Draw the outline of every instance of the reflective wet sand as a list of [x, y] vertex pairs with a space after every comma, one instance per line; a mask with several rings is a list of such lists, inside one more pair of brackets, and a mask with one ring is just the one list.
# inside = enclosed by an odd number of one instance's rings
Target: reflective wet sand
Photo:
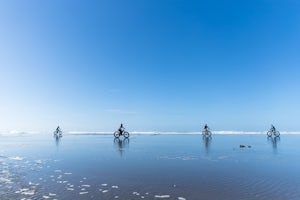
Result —
[[[224, 200], [241, 199], [300, 199], [300, 175], [298, 171], [300, 167], [300, 152], [299, 147], [300, 135], [282, 135], [279, 139], [269, 138], [264, 135], [214, 135], [210, 138], [204, 138], [200, 135], [133, 135], [128, 139], [115, 139], [109, 135], [65, 135], [61, 138], [57, 138], [44, 134], [45, 135], [3, 136], [0, 141], [0, 200], [24, 199], [123, 199], [176, 199], [180, 200], [189, 199], [220, 199]], [[240, 148], [240, 144], [246, 146], [246, 148]]]

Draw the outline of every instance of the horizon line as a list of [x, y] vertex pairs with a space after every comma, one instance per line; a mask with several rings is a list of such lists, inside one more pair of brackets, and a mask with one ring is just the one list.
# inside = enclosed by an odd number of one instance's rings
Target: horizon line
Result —
[[[130, 134], [137, 135], [185, 135], [195, 135], [202, 134], [202, 131], [129, 131]], [[42, 134], [53, 134], [53, 131], [0, 131], [0, 136], [5, 136], [5, 135], [9, 136], [18, 135]], [[114, 133], [116, 131], [63, 131], [63, 134], [72, 135], [110, 135]], [[223, 135], [246, 134], [253, 134], [253, 135], [257, 134], [261, 135], [262, 134], [266, 134], [267, 130], [263, 131], [210, 131], [214, 134], [219, 135]], [[287, 134], [291, 134], [295, 135], [300, 134], [300, 131], [279, 131], [280, 133], [285, 135]]]

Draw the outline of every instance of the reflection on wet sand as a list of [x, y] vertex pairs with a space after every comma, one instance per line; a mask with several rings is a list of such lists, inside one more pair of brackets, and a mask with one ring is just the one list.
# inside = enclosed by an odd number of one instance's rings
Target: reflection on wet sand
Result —
[[129, 146], [129, 138], [121, 138], [123, 139], [119, 138], [115, 138], [114, 141], [115, 146], [119, 152], [122, 157], [123, 151], [124, 153], [125, 148], [128, 148]]
[[55, 134], [54, 136], [56, 145], [58, 147], [59, 146], [61, 141], [62, 135], [59, 135]]
[[277, 152], [277, 146], [280, 141], [280, 136], [276, 137], [269, 137], [267, 138], [270, 143], [272, 143], [273, 151], [276, 152]]
[[[298, 143], [300, 139], [300, 135], [283, 135], [279, 138], [267, 138], [263, 135], [229, 135], [223, 136], [213, 135], [213, 140], [199, 135], [158, 135], [154, 137], [150, 135], [139, 135], [131, 139], [130, 149], [128, 140], [122, 138], [114, 140], [113, 136], [101, 135], [64, 135], [64, 138], [54, 138], [48, 135], [20, 137], [0, 137], [0, 200], [31, 199], [39, 200], [46, 199], [70, 199], [74, 200], [91, 199], [170, 199], [178, 200], [191, 199], [220, 199], [224, 200], [241, 199], [247, 200], [258, 199], [299, 199], [300, 193], [299, 189], [300, 181], [299, 169], [300, 163]], [[244, 144], [249, 144], [254, 148], [240, 150], [237, 145]], [[55, 148], [56, 139], [60, 147]], [[273, 148], [277, 149], [277, 153], [273, 153]]]
[[212, 137], [211, 136], [207, 136], [203, 135], [203, 139], [205, 147], [206, 153], [209, 153], [210, 146], [212, 139]]

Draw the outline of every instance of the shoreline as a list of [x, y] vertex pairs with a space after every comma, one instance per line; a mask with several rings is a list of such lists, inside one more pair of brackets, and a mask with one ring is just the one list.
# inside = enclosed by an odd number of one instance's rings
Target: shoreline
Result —
[[[151, 131], [147, 132], [143, 131], [129, 131], [130, 135], [197, 135], [202, 134], [200, 131], [196, 132], [195, 131], [185, 132], [186, 131], [178, 132], [173, 132], [165, 131], [167, 132], [161, 131]], [[214, 135], [266, 135], [267, 131], [256, 131], [258, 132], [250, 131], [212, 131], [213, 136]], [[54, 133], [52, 132], [36, 132], [38, 131], [32, 132], [16, 131], [6, 132], [2, 131], [4, 132], [0, 132], [0, 137], [3, 136], [15, 136], [36, 135], [50, 135]], [[99, 131], [67, 131], [62, 133], [65, 135], [113, 135], [114, 132], [103, 131], [97, 132]], [[300, 135], [300, 131], [280, 131], [281, 136], [282, 135]]]

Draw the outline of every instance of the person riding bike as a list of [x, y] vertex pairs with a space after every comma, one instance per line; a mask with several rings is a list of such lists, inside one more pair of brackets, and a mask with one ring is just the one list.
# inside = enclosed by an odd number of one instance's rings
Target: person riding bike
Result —
[[206, 123], [205, 125], [202, 132], [203, 136], [210, 137], [212, 133], [211, 133], [210, 129]]
[[114, 134], [115, 138], [119, 138], [121, 135], [125, 137], [126, 138], [130, 137], [129, 136], [129, 134], [125, 129], [123, 125], [124, 124], [121, 124], [117, 131], [114, 132]]
[[276, 130], [276, 129], [272, 123], [271, 126], [271, 127], [269, 131], [267, 131], [267, 136], [270, 137], [273, 135], [276, 137], [279, 137], [280, 136], [280, 132]]
[[122, 122], [118, 130], [120, 133], [121, 135], [125, 129], [123, 126]]
[[61, 130], [59, 126], [56, 128], [56, 132], [58, 133], [62, 131]]
[[276, 128], [272, 125], [274, 124], [271, 124], [271, 128], [270, 131], [275, 132], [276, 130]]
[[205, 123], [204, 130], [206, 131], [210, 130], [209, 129], [208, 125], [206, 124]]

